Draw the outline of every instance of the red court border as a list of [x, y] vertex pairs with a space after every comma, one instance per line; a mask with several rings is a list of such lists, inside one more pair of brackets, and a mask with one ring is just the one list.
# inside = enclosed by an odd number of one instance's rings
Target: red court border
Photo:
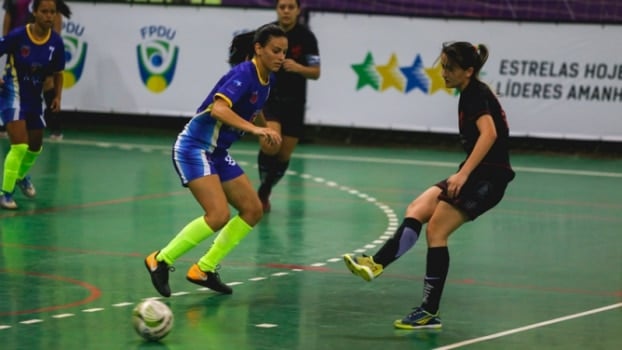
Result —
[[0, 312], [0, 316], [5, 316], [20, 315], [53, 311], [77, 306], [86, 304], [100, 298], [101, 292], [98, 288], [85, 282], [61, 276], [51, 275], [35, 272], [0, 269], [0, 273], [16, 274], [32, 276], [70, 283], [80, 286], [86, 289], [91, 293], [84, 299], [65, 304], [55, 305], [39, 308], [27, 310], [22, 310], [7, 312]]

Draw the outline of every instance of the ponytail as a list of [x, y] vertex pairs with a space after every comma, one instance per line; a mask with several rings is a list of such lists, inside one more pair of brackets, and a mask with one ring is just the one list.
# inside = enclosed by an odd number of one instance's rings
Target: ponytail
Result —
[[474, 45], [468, 42], [452, 42], [443, 44], [442, 52], [447, 56], [449, 60], [453, 62], [463, 69], [465, 70], [471, 67], [473, 68], [474, 72], [473, 76], [476, 77], [487, 60], [489, 55], [489, 49], [483, 44]]
[[479, 58], [479, 62], [478, 67], [474, 67], [474, 68], [476, 75], [477, 75], [486, 62], [488, 58], [489, 54], [488, 48], [484, 45], [483, 44], [479, 44], [475, 46], [476, 50], [476, 52]]
[[69, 7], [64, 0], [58, 0], [56, 1], [57, 5], [57, 11], [62, 14], [62, 15], [68, 19], [70, 18], [72, 13]]

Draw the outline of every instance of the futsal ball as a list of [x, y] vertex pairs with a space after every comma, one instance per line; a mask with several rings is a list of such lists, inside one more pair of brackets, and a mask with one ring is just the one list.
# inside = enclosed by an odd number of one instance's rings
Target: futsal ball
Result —
[[172, 311], [167, 305], [160, 301], [155, 299], [146, 299], [138, 304], [133, 310], [132, 317], [133, 326], [137, 333], [147, 341], [157, 341], [163, 338], [169, 333], [173, 326], [174, 318]]

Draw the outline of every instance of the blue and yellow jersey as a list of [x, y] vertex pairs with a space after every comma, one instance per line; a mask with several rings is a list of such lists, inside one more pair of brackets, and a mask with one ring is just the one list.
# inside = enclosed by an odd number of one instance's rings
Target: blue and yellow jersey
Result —
[[3, 89], [14, 89], [17, 93], [16, 97], [19, 101], [19, 108], [22, 113], [42, 114], [42, 95], [43, 83], [46, 77], [65, 69], [65, 59], [64, 44], [60, 35], [52, 31], [42, 40], [36, 40], [30, 32], [29, 25], [12, 30], [7, 36], [0, 38], [0, 55], [7, 54], [7, 64], [3, 75], [4, 83]]
[[262, 109], [268, 97], [274, 81], [272, 72], [268, 81], [261, 81], [255, 62], [251, 60], [235, 66], [221, 78], [197, 110], [197, 114], [188, 123], [179, 136], [178, 145], [199, 147], [211, 153], [217, 148], [227, 149], [245, 133], [241, 130], [235, 129], [212, 117], [210, 113], [216, 97], [224, 99], [235, 113], [251, 123]]

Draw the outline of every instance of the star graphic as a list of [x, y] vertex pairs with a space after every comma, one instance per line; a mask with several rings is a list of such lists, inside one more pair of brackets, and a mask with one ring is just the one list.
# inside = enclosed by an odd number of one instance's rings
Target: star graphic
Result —
[[447, 94], [452, 95], [454, 94], [453, 89], [448, 89], [450, 88], [445, 87], [445, 83], [442, 74], [442, 67], [439, 60], [432, 68], [425, 68], [425, 71], [431, 81], [429, 92], [430, 94], [434, 94], [436, 91], [441, 90], [445, 91]]
[[390, 58], [388, 64], [381, 66], [375, 67], [382, 78], [382, 82], [380, 90], [383, 91], [391, 87], [393, 87], [399, 91], [404, 91], [404, 79], [399, 70], [398, 61], [396, 55], [393, 53]]
[[428, 90], [428, 80], [423, 71], [423, 63], [420, 55], [418, 54], [415, 59], [413, 63], [410, 67], [405, 67], [399, 68], [407, 80], [405, 91], [407, 93], [414, 89], [419, 89], [423, 92], [427, 94]]
[[376, 71], [374, 61], [371, 52], [368, 52], [363, 62], [359, 64], [352, 64], [351, 67], [354, 70], [358, 77], [357, 85], [356, 90], [359, 90], [368, 85], [375, 90], [378, 90], [379, 86], [379, 77]]

